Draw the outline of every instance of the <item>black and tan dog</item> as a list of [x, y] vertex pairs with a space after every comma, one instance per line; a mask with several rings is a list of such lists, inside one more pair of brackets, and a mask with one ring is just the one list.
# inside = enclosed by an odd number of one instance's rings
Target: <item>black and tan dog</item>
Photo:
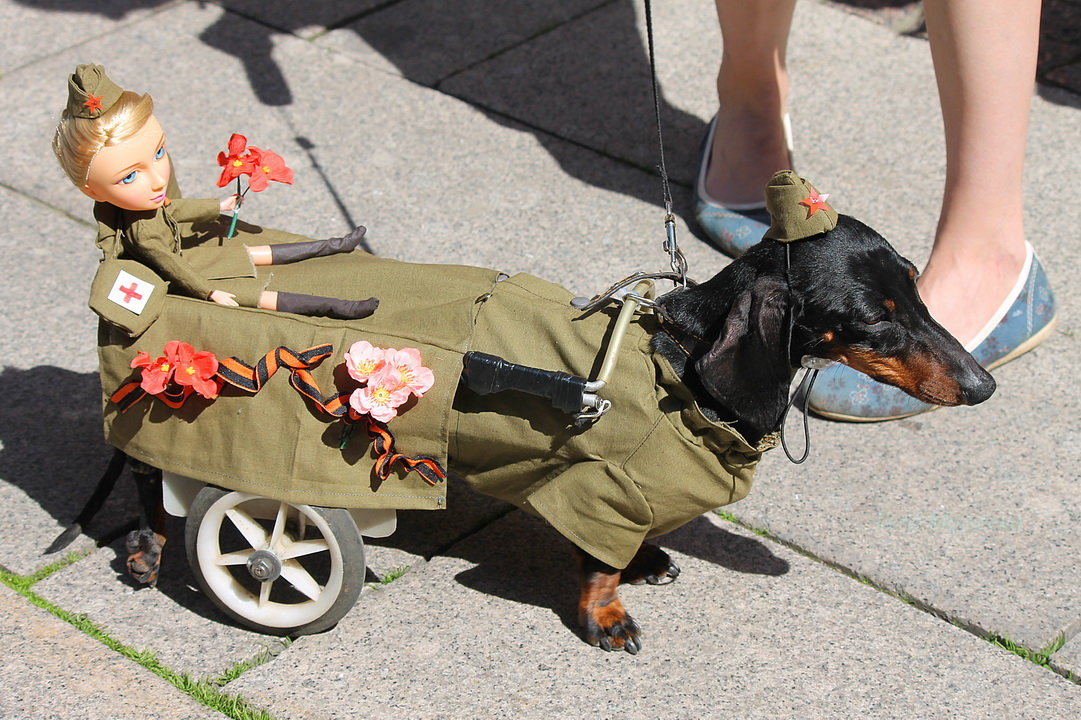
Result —
[[[767, 238], [707, 282], [661, 296], [653, 313], [637, 317], [627, 330], [603, 396], [613, 407], [600, 421], [583, 427], [544, 398], [512, 389], [497, 392], [477, 379], [472, 353], [497, 357], [514, 364], [593, 378], [613, 329], [612, 310], [579, 313], [565, 289], [526, 274], [508, 277], [480, 269], [407, 264], [355, 254], [334, 259], [343, 269], [323, 281], [361, 284], [381, 299], [380, 311], [355, 325], [319, 324], [309, 336], [320, 343], [361, 336], [387, 348], [414, 345], [437, 366], [437, 386], [392, 425], [402, 451], [425, 453], [444, 462], [477, 491], [500, 498], [541, 517], [577, 547], [581, 573], [580, 618], [586, 640], [603, 648], [639, 652], [639, 629], [616, 594], [620, 582], [665, 582], [679, 573], [667, 554], [644, 540], [671, 531], [707, 511], [745, 497], [761, 454], [775, 444], [792, 379], [804, 356], [836, 360], [936, 405], [972, 405], [987, 399], [996, 387], [992, 378], [930, 315], [915, 291], [916, 270], [878, 234], [855, 219], [835, 213], [806, 182], [786, 172], [771, 183], [773, 226]], [[361, 481], [365, 448], [359, 448], [344, 461], [337, 437], [286, 383], [271, 384], [260, 398], [224, 396], [183, 418], [158, 408], [153, 415], [107, 411], [108, 440], [147, 464], [239, 490], [275, 496], [273, 488], [247, 487], [230, 453], [205, 453], [198, 468], [186, 457], [170, 457], [171, 447], [197, 447], [203, 432], [238, 433], [241, 413], [263, 427], [283, 427], [282, 408], [299, 409], [288, 432], [247, 434], [253, 463], [308, 441], [303, 464], [274, 461], [282, 475], [344, 477], [332, 494], [289, 486], [289, 502], [345, 506], [351, 491], [356, 504], [428, 494], [409, 507], [445, 507], [445, 488], [394, 485], [395, 479], [367, 488]], [[138, 341], [113, 343], [102, 352], [114, 358], [107, 388], [119, 385], [136, 350], [155, 351], [174, 336], [219, 353], [230, 346], [240, 321], [272, 323], [264, 343], [272, 347], [296, 335], [296, 322], [230, 309], [229, 326], [204, 317], [219, 310], [207, 304], [180, 299], [167, 302], [167, 314]], [[136, 542], [133, 569], [150, 576], [149, 553]], [[333, 384], [329, 368], [319, 367], [323, 387]]]

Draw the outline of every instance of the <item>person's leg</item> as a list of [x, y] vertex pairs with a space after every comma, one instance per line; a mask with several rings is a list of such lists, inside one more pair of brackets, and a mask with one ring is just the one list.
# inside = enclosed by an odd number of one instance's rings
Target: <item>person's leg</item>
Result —
[[774, 172], [788, 168], [789, 162], [782, 121], [787, 108], [788, 78], [786, 66], [786, 48], [796, 0], [715, 0], [723, 41], [722, 60], [717, 80], [717, 87], [720, 104], [713, 148], [705, 185], [708, 195], [720, 203], [741, 204], [762, 201], [763, 189]]
[[945, 128], [947, 175], [936, 240], [926, 268], [918, 282], [920, 293], [934, 317], [962, 343], [968, 343], [990, 319], [1017, 280], [1025, 259], [1022, 174], [1030, 106], [1034, 84], [1039, 32], [1040, 0], [925, 0], [925, 12]]

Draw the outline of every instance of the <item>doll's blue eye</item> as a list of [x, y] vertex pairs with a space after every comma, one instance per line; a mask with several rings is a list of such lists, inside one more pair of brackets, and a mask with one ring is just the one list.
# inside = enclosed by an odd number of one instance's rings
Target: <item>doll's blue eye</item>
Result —
[[120, 180], [120, 183], [124, 184], [128, 184], [133, 183], [135, 179], [138, 171], [133, 171], [127, 175]]
[[160, 159], [164, 157], [165, 153], [165, 147], [163, 146], [156, 151], [155, 155], [155, 159]]

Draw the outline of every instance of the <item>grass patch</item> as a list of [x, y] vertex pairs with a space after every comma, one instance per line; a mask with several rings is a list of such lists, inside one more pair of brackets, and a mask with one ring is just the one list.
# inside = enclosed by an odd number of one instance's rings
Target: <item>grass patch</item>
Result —
[[33, 585], [60, 570], [78, 561], [91, 554], [94, 550], [86, 550], [82, 552], [71, 552], [62, 558], [48, 565], [29, 575], [20, 575], [0, 567], [0, 580], [17, 592], [25, 595]]
[[400, 566], [389, 571], [380, 579], [379, 584], [384, 585], [391, 583], [405, 575], [410, 570], [409, 566]]
[[[142, 666], [170, 683], [202, 704], [235, 720], [275, 720], [268, 713], [253, 706], [241, 697], [222, 692], [214, 681], [199, 681], [186, 674], [177, 672], [164, 665], [152, 651], [134, 649], [113, 638], [101, 627], [82, 614], [73, 613], [53, 604], [31, 590], [33, 584], [86, 555], [73, 552], [63, 559], [29, 576], [23, 576], [0, 569], [0, 581], [22, 596], [32, 604], [51, 613], [112, 650]], [[250, 664], [235, 674], [232, 679], [256, 664]]]
[[1058, 635], [1048, 646], [1041, 650], [1034, 651], [1019, 645], [1010, 639], [1000, 635], [993, 634], [986, 637], [991, 643], [1042, 667], [1051, 668], [1051, 656], [1065, 645], [1066, 639], [1064, 634]]
[[274, 658], [292, 644], [292, 638], [284, 637], [276, 647], [268, 647], [251, 659], [238, 662], [217, 678], [209, 681], [210, 684], [217, 686], [224, 686], [231, 682], [250, 670], [260, 666]]

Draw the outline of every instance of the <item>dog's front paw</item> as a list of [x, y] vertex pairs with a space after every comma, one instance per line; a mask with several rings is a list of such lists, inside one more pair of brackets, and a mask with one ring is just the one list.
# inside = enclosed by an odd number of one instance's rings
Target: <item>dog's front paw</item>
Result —
[[590, 608], [581, 614], [580, 620], [586, 641], [607, 651], [624, 650], [631, 654], [637, 654], [642, 646], [640, 629], [637, 623], [627, 612], [620, 601], [616, 599], [612, 604]]
[[631, 584], [647, 583], [653, 585], [667, 584], [673, 582], [680, 574], [680, 569], [666, 552], [655, 546], [644, 543], [639, 549], [632, 561], [622, 573], [622, 581]]
[[165, 537], [148, 528], [131, 531], [126, 538], [126, 543], [129, 554], [126, 563], [128, 571], [132, 578], [140, 583], [155, 587], [157, 582], [160, 568], [162, 551], [166, 541]]

